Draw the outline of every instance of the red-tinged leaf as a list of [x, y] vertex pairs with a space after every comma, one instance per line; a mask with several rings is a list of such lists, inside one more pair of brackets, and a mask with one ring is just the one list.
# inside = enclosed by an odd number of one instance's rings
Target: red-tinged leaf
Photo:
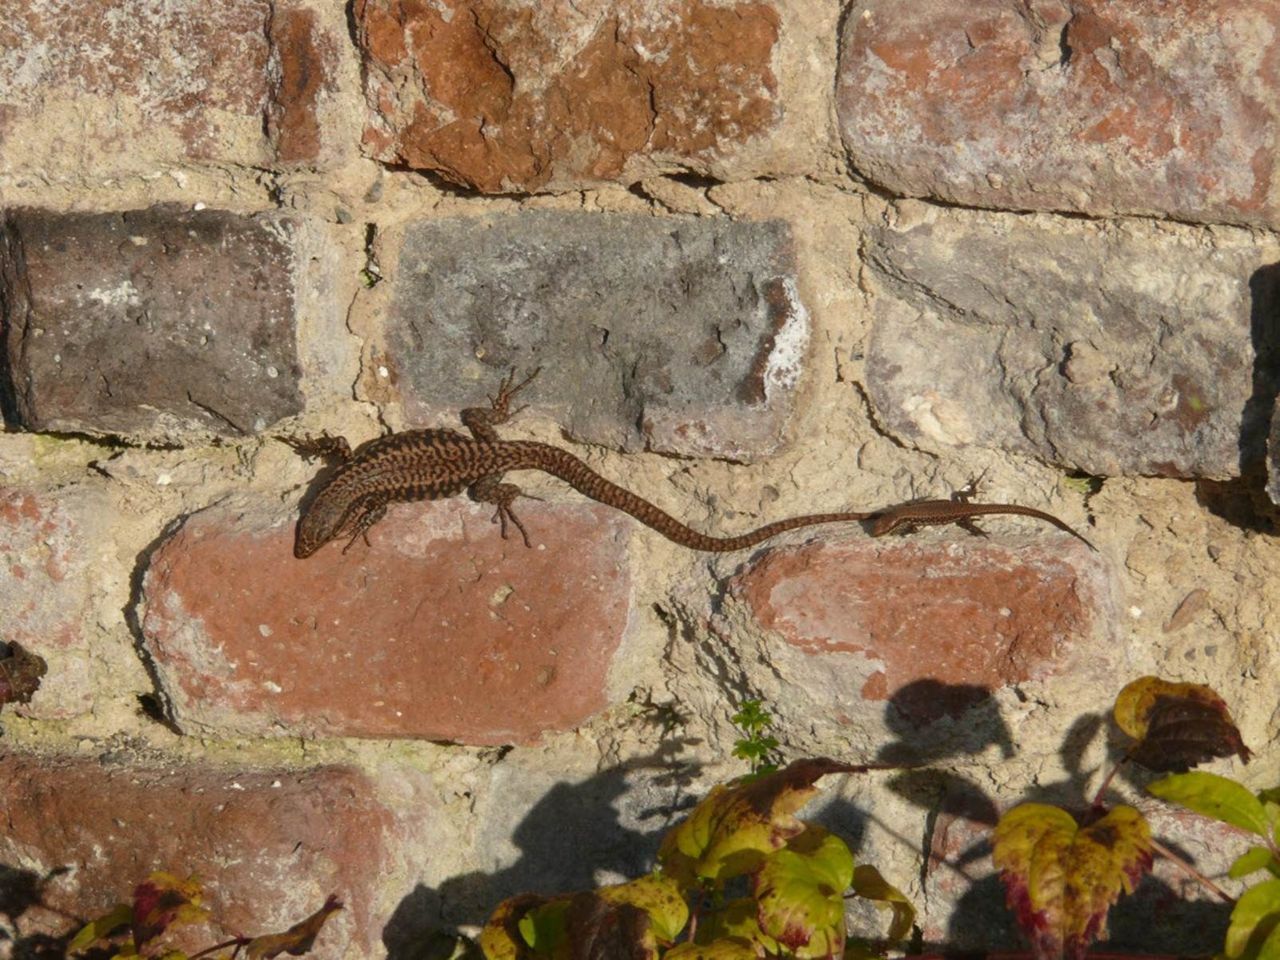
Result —
[[85, 925], [67, 945], [67, 953], [75, 953], [101, 940], [105, 939], [129, 924], [133, 916], [133, 908], [127, 904], [119, 904], [110, 911]]
[[654, 873], [626, 883], [603, 887], [595, 891], [598, 896], [608, 902], [618, 904], [627, 903], [644, 911], [649, 917], [651, 934], [659, 944], [671, 944], [687, 924], [689, 917], [688, 907], [677, 884], [672, 878]]
[[1148, 676], [1131, 682], [1122, 690], [1115, 703], [1114, 714], [1118, 727], [1137, 741], [1128, 753], [1131, 758], [1150, 769], [1158, 771], [1182, 771], [1214, 758], [1236, 755], [1245, 763], [1252, 756], [1245, 745], [1225, 703], [1211, 688], [1200, 684], [1171, 682]]
[[[47, 664], [40, 656], [29, 651], [16, 642], [9, 642], [8, 647], [8, 655], [0, 659], [0, 707], [7, 703], [28, 703], [40, 686], [41, 678], [47, 673]], [[4, 645], [0, 645], [2, 651]]]
[[529, 912], [548, 902], [548, 898], [533, 894], [523, 894], [507, 899], [499, 904], [488, 919], [477, 940], [486, 960], [524, 960], [531, 955], [529, 945], [522, 934], [519, 926]]
[[1262, 801], [1245, 787], [1227, 778], [1201, 771], [1191, 771], [1165, 777], [1148, 785], [1147, 791], [1161, 799], [1178, 804], [1200, 814], [1232, 825], [1265, 838], [1271, 834], [1271, 820]]
[[844, 892], [851, 884], [854, 872], [854, 859], [843, 840], [819, 827], [810, 826], [805, 832], [792, 839], [787, 846], [768, 855], [755, 877], [756, 897], [759, 903], [759, 921], [761, 929], [784, 946], [797, 958], [832, 958], [844, 948]]
[[1149, 827], [1139, 811], [1121, 806], [1082, 830], [1071, 816], [1059, 808], [1040, 804], [1024, 804], [1006, 813], [995, 829], [993, 858], [1001, 871], [1010, 905], [1039, 958], [1064, 957], [1074, 960], [1083, 957], [1088, 945], [1105, 931], [1107, 911], [1122, 893], [1129, 893], [1150, 868], [1152, 860]]
[[804, 830], [804, 824], [793, 815], [816, 792], [815, 782], [826, 774], [866, 769], [823, 758], [797, 760], [778, 772], [736, 785], [715, 787], [683, 822], [667, 833], [657, 855], [662, 871], [688, 890], [703, 880], [716, 882], [755, 870], [763, 860], [764, 856]]
[[156, 872], [135, 888], [132, 926], [134, 943], [140, 948], [172, 926], [204, 922], [210, 913], [201, 903], [203, 892], [202, 885], [193, 877], [183, 880], [165, 872]]
[[776, 941], [764, 934], [760, 928], [758, 916], [759, 910], [756, 899], [748, 896], [731, 900], [703, 915], [698, 922], [696, 942], [700, 944], [710, 944], [719, 941], [744, 942], [759, 945], [762, 953], [779, 954], [783, 949]]
[[658, 960], [658, 947], [651, 928], [651, 920], [648, 912], [629, 902], [612, 902], [594, 892], [583, 892], [571, 897], [563, 913], [565, 949], [553, 952], [554, 957], [563, 952], [569, 960]]
[[299, 956], [311, 951], [316, 937], [330, 916], [344, 907], [335, 895], [330, 895], [320, 909], [282, 933], [257, 937], [250, 941], [244, 950], [249, 960], [270, 960], [282, 953]]
[[750, 941], [737, 938], [723, 938], [704, 944], [686, 943], [672, 948], [664, 954], [664, 960], [756, 960], [765, 956], [763, 952], [757, 949]]

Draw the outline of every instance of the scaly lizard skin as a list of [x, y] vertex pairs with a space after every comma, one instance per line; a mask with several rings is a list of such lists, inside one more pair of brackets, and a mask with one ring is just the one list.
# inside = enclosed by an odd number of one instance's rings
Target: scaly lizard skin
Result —
[[1079, 539], [1096, 552], [1096, 546], [1063, 521], [1052, 515], [1034, 508], [1012, 504], [987, 504], [970, 502], [964, 498], [951, 500], [927, 500], [904, 503], [879, 512], [871, 525], [871, 534], [876, 537], [885, 535], [901, 527], [909, 529], [921, 525], [955, 523], [979, 533], [970, 522], [975, 518], [987, 515], [1009, 514], [1033, 517], [1047, 522]]
[[775, 522], [738, 536], [718, 538], [695, 531], [651, 503], [603, 478], [570, 452], [535, 441], [501, 441], [493, 428], [520, 411], [510, 411], [511, 400], [539, 371], [514, 386], [514, 375], [507, 377], [489, 408], [466, 408], [460, 418], [473, 437], [442, 429], [411, 430], [387, 435], [364, 444], [353, 453], [344, 437], [326, 437], [287, 441], [305, 455], [334, 455], [343, 462], [300, 515], [293, 554], [305, 559], [329, 541], [349, 536], [345, 550], [385, 515], [388, 503], [440, 499], [466, 492], [474, 501], [495, 504], [494, 522], [501, 522], [501, 534], [506, 539], [508, 520], [517, 527], [528, 547], [530, 538], [510, 505], [522, 494], [519, 487], [501, 480], [507, 470], [533, 469], [556, 476], [587, 497], [623, 511], [675, 543], [701, 551], [727, 552], [752, 546], [783, 532], [816, 524], [865, 520], [878, 513], [843, 512], [807, 515]]

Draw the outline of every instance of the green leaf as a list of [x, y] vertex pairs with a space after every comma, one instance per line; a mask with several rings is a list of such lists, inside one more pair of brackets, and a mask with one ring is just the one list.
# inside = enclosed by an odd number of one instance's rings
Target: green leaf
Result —
[[750, 699], [742, 702], [740, 709], [731, 719], [734, 724], [747, 733], [754, 733], [773, 725], [773, 719], [770, 713], [763, 706], [763, 701], [756, 699]]
[[75, 936], [68, 945], [67, 952], [72, 953], [80, 951], [94, 943], [109, 936], [131, 922], [133, 914], [131, 904], [119, 904], [107, 913], [85, 925]]
[[1280, 956], [1280, 878], [1260, 883], [1246, 891], [1239, 899], [1233, 909], [1224, 945], [1224, 954], [1229, 960], [1244, 957], [1254, 960], [1277, 960]]
[[1235, 860], [1229, 868], [1228, 875], [1235, 880], [1264, 869], [1269, 869], [1275, 874], [1277, 866], [1271, 850], [1265, 847], [1256, 846], [1251, 848]]
[[569, 906], [568, 899], [558, 898], [549, 901], [526, 912], [519, 920], [517, 925], [524, 942], [540, 956], [555, 957], [564, 953], [568, 945], [566, 914]]
[[915, 919], [915, 911], [913, 906], [904, 894], [885, 880], [876, 867], [868, 864], [863, 864], [856, 867], [852, 883], [853, 891], [860, 897], [874, 901], [879, 905], [892, 910], [893, 916], [888, 939], [896, 941], [904, 940], [910, 935]]
[[821, 828], [811, 826], [782, 849], [771, 854], [765, 861], [756, 878], [756, 894], [759, 905], [759, 919], [762, 930], [792, 951], [796, 958], [827, 957], [842, 952], [844, 944], [844, 892], [853, 881], [854, 859], [844, 841]]
[[1268, 837], [1270, 824], [1262, 802], [1245, 787], [1227, 778], [1201, 771], [1171, 775], [1147, 785], [1148, 792], [1161, 799], [1176, 803], [1199, 814], [1227, 823], [1263, 837]]

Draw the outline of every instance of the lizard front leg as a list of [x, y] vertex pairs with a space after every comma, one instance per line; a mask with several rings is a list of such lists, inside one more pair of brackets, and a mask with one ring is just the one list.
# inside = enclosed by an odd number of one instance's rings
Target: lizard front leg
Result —
[[485, 442], [493, 443], [499, 440], [494, 427], [505, 422], [525, 408], [510, 409], [511, 402], [540, 372], [540, 366], [519, 384], [515, 384], [515, 369], [513, 368], [500, 385], [497, 395], [490, 398], [490, 408], [465, 408], [460, 413], [460, 419], [476, 439]]
[[357, 539], [363, 537], [366, 545], [372, 547], [366, 532], [384, 517], [387, 511], [387, 500], [379, 498], [366, 498], [360, 505], [357, 512], [348, 524], [351, 534], [347, 544], [343, 547], [342, 552], [344, 556]]

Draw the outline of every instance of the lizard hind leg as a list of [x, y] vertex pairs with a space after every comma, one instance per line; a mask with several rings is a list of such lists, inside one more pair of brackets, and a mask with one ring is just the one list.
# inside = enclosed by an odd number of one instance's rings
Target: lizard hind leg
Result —
[[524, 526], [511, 507], [513, 501], [521, 496], [531, 499], [540, 499], [526, 494], [517, 485], [500, 482], [500, 476], [495, 475], [482, 478], [468, 488], [468, 495], [474, 502], [494, 504], [496, 508], [491, 522], [500, 523], [500, 532], [503, 539], [508, 539], [508, 519], [519, 531], [526, 547], [532, 547], [530, 539]]

